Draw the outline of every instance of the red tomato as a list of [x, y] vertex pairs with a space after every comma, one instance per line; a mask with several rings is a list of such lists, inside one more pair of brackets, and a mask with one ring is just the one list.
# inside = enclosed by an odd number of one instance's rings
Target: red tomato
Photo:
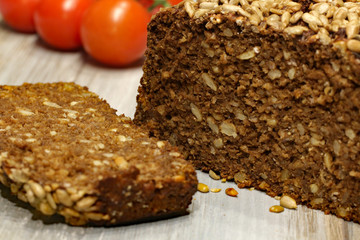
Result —
[[146, 8], [147, 8], [151, 7], [154, 3], [154, 0], [138, 0], [139, 3]]
[[184, 0], [167, 0], [172, 6], [176, 5]]
[[114, 66], [122, 66], [127, 65], [137, 60], [143, 56], [146, 48], [147, 28], [147, 24], [150, 20], [150, 15], [144, 7], [135, 0], [102, 0], [96, 2], [85, 12], [81, 26], [81, 36], [85, 51], [96, 60], [103, 63]]
[[159, 10], [165, 6], [160, 5], [156, 5], [158, 6], [154, 6], [153, 8], [149, 8], [151, 9], [150, 12], [153, 16], [154, 15], [158, 12], [161, 11]]
[[95, 0], [43, 0], [38, 6], [35, 12], [34, 19], [35, 17], [35, 26], [38, 33], [43, 40], [51, 46], [63, 50], [72, 50], [81, 47], [80, 30], [81, 19], [84, 12], [89, 6], [95, 2]]
[[0, 11], [5, 22], [11, 27], [16, 30], [23, 32], [35, 32], [34, 20], [33, 17], [35, 9], [38, 4], [41, 0], [0, 0]]

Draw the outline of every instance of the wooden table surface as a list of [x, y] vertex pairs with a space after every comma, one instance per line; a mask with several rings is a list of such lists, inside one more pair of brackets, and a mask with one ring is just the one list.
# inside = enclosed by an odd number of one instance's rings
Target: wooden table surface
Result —
[[[335, 239], [360, 239], [360, 224], [344, 221], [331, 215], [326, 215], [322, 212], [301, 206], [296, 210], [286, 210], [281, 214], [270, 213], [268, 208], [280, 202], [257, 190], [238, 189], [233, 182], [222, 183], [211, 179], [206, 173], [198, 172], [199, 181], [214, 187], [222, 188], [221, 193], [196, 193], [192, 204], [189, 208], [190, 214], [186, 216], [155, 222], [108, 228], [94, 228], [72, 227], [61, 222], [58, 217], [42, 218], [27, 205], [15, 199], [6, 188], [0, 186], [0, 240], [24, 239], [28, 240], [57, 239], [99, 239], [139, 239], [143, 240], [154, 239], [158, 240], [183, 239], [220, 239], [225, 240], [248, 239], [312, 239], [316, 240]], [[36, 35], [21, 34], [12, 31], [0, 23], [0, 85], [19, 85], [25, 82], [33, 83], [38, 82], [73, 81], [79, 84], [88, 86], [90, 90], [95, 92], [108, 101], [111, 106], [127, 116], [133, 117], [135, 110], [137, 89], [142, 72], [141, 62], [127, 68], [107, 68], [95, 63], [81, 51], [67, 53], [54, 51], [43, 45]], [[239, 192], [238, 198], [233, 198], [225, 195], [224, 190], [228, 187], [235, 187]]]

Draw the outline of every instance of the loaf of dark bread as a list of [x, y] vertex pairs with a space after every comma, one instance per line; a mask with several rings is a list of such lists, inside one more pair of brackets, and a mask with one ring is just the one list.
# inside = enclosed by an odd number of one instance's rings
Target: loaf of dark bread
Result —
[[21, 86], [0, 86], [0, 181], [6, 186], [21, 200], [29, 203], [45, 215], [59, 214], [65, 217], [66, 222], [73, 225], [112, 225], [144, 221], [185, 214], [197, 186], [196, 174], [191, 164], [185, 161], [177, 149], [166, 142], [149, 137], [147, 132], [134, 125], [129, 118], [116, 115], [116, 111], [96, 95], [85, 88], [71, 83], [54, 83], [50, 84], [25, 84]]
[[301, 0], [200, 0], [196, 2], [187, 0], [177, 6], [162, 11], [153, 18], [148, 28], [148, 46], [134, 123], [147, 126], [155, 137], [168, 140], [179, 147], [182, 152], [198, 169], [215, 171], [230, 179], [234, 178], [240, 187], [252, 186], [266, 191], [270, 196], [289, 195], [299, 203], [334, 214], [347, 220], [360, 221], [360, 64], [360, 44], [359, 25], [360, 5], [359, 1]]

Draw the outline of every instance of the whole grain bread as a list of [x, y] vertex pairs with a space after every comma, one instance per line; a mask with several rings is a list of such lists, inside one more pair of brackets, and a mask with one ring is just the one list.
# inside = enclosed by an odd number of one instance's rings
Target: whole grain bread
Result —
[[45, 215], [59, 214], [65, 217], [66, 222], [73, 225], [114, 225], [156, 219], [185, 214], [196, 189], [197, 183], [195, 169], [181, 155], [178, 151], [167, 142], [148, 137], [148, 133], [133, 124], [129, 118], [116, 115], [116, 111], [96, 95], [85, 88], [72, 83], [56, 83], [42, 84], [25, 84], [21, 86], [0, 86], [0, 181], [6, 186], [21, 200], [28, 203]]
[[153, 135], [177, 145], [185, 156], [199, 169], [207, 171], [212, 170], [229, 179], [234, 179], [240, 187], [254, 187], [266, 191], [270, 196], [289, 195], [299, 203], [334, 214], [344, 219], [360, 222], [360, 65], [360, 1], [260, 0], [221, 1], [215, 0], [186, 0], [179, 5], [162, 11], [154, 17], [148, 27], [148, 46], [144, 68], [144, 73], [139, 91], [135, 123], [148, 127]]

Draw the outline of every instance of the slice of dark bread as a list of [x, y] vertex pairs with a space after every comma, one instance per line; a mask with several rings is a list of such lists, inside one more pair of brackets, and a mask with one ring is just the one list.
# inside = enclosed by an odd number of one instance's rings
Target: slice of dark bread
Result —
[[195, 192], [197, 184], [196, 173], [190, 163], [186, 162], [176, 148], [165, 142], [149, 137], [146, 131], [134, 125], [130, 119], [124, 116], [117, 116], [115, 110], [93, 93], [82, 87], [72, 83], [60, 83], [42, 84], [25, 84], [21, 86], [0, 86], [0, 181], [12, 191], [21, 200], [29, 203], [45, 215], [59, 214], [65, 217], [65, 221], [72, 225], [92, 224], [97, 225], [113, 225], [161, 218], [185, 214]]

